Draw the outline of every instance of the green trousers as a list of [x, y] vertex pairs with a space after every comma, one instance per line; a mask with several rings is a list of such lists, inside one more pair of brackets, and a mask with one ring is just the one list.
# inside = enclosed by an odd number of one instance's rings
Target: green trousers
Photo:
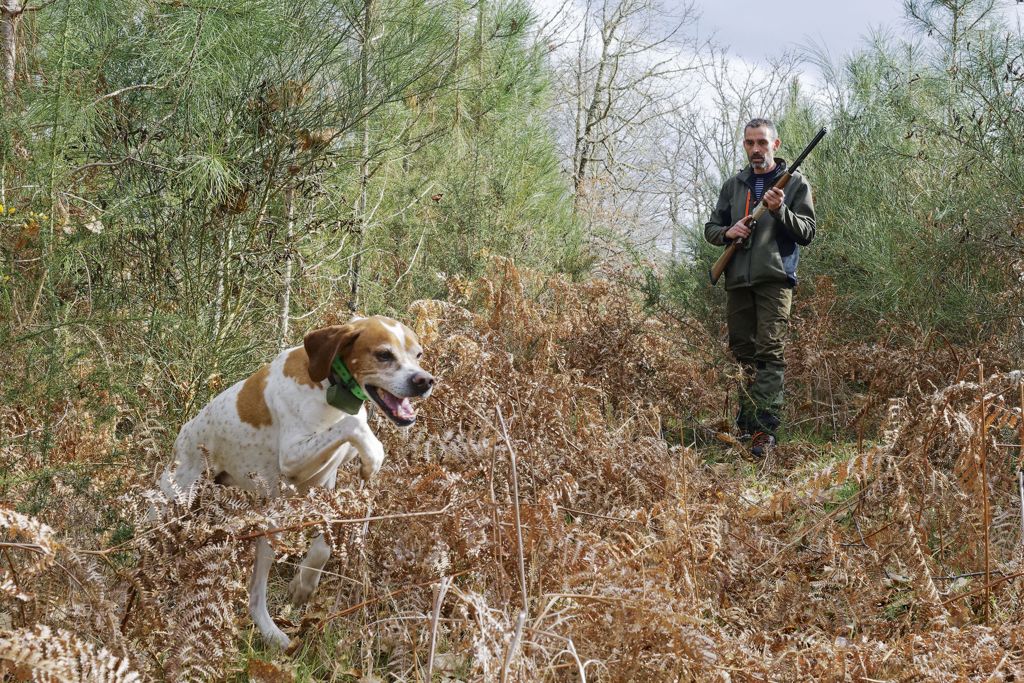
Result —
[[740, 413], [738, 422], [741, 428], [773, 432], [777, 429], [782, 405], [785, 365], [784, 350], [792, 303], [793, 289], [784, 284], [763, 284], [750, 287], [732, 289], [727, 292], [727, 320], [730, 351], [743, 368], [747, 380], [740, 394]]

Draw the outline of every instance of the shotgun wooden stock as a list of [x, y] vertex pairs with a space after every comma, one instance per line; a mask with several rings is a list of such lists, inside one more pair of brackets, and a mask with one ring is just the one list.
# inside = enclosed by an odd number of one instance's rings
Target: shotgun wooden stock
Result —
[[[743, 245], [744, 239], [736, 239], [730, 243], [722, 254], [715, 262], [709, 272], [710, 281], [712, 286], [716, 285], [736, 252]], [[788, 169], [776, 182], [773, 187], [783, 190], [785, 186], [789, 181], [792, 175], [807, 156], [826, 134], [826, 129], [822, 128]], [[763, 216], [768, 208], [760, 200], [750, 215], [752, 220], [748, 221], [748, 226], [753, 230], [753, 224]]]

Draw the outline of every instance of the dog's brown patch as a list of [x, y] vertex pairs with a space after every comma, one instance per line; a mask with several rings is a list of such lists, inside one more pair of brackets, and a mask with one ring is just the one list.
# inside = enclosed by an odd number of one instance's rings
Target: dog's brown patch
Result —
[[287, 357], [283, 369], [283, 374], [301, 385], [319, 389], [321, 385], [313, 381], [309, 374], [309, 360], [305, 349], [301, 347], [296, 347]]
[[[413, 349], [420, 345], [414, 332], [407, 326], [387, 317], [376, 316], [351, 323], [361, 331], [354, 343], [345, 355], [343, 359], [351, 371], [356, 374], [368, 363], [372, 363], [372, 354], [377, 349], [388, 346], [398, 353], [406, 353], [411, 355]], [[402, 329], [404, 340], [400, 340], [392, 330], [394, 326]]]
[[266, 365], [246, 380], [237, 397], [236, 407], [240, 420], [257, 428], [272, 425], [272, 417], [264, 393], [267, 385], [270, 367]]

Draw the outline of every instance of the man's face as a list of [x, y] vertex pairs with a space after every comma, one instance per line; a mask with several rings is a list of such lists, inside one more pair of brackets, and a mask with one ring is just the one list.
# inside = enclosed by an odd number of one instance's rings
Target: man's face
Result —
[[772, 134], [769, 128], [762, 126], [744, 129], [744, 138], [743, 142], [744, 150], [755, 172], [761, 173], [770, 170], [774, 164], [774, 154], [780, 145], [780, 140]]

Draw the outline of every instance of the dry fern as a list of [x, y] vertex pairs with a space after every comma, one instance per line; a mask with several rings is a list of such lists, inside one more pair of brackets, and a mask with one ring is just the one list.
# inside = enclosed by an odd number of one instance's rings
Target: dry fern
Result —
[[[290, 573], [313, 533], [324, 533], [335, 551], [318, 592], [290, 632], [297, 639], [387, 670], [360, 673], [409, 682], [439, 675], [445, 680], [760, 681], [799, 680], [1007, 680], [1024, 675], [1024, 598], [1017, 470], [1020, 374], [996, 373], [981, 382], [965, 381], [964, 352], [917, 330], [880, 329], [877, 345], [832, 348], [828, 286], [801, 310], [790, 373], [808, 423], [863, 433], [864, 446], [783, 444], [775, 462], [751, 467], [718, 441], [707, 447], [669, 445], [662, 435], [683, 425], [702, 435], [723, 419], [726, 372], [712, 365], [717, 343], [642, 307], [629, 287], [629, 277], [575, 283], [522, 269], [496, 258], [483, 278], [450, 282], [450, 302], [416, 301], [409, 314], [427, 349], [424, 364], [441, 380], [412, 430], [399, 431], [380, 418], [373, 423], [389, 454], [374, 485], [356, 491], [355, 472], [341, 471], [338, 491], [266, 497], [201, 482], [171, 503], [137, 495], [117, 499], [118, 515], [136, 523], [134, 538], [100, 553], [107, 565], [89, 563], [96, 555], [67, 547], [69, 533], [85, 548], [82, 516], [66, 523], [1, 511], [5, 534], [3, 610], [26, 624], [75, 625], [76, 636], [40, 630], [47, 638], [88, 640], [127, 652], [151, 679], [209, 679], [235, 674], [252, 540], [271, 528], [281, 570]], [[166, 429], [146, 409], [126, 443], [142, 459], [153, 456]], [[990, 497], [990, 623], [983, 624], [983, 495]], [[78, 457], [107, 437], [70, 426], [57, 440]], [[288, 680], [289, 667], [252, 659], [244, 671], [256, 680]], [[20, 430], [32, 428], [32, 416], [6, 411], [0, 417]], [[58, 649], [17, 655], [41, 663]], [[981, 477], [981, 442], [987, 445], [987, 477]], [[507, 423], [508, 444], [497, 417], [499, 407]], [[100, 587], [95, 597], [75, 582]], [[160, 519], [142, 522], [152, 506]]]
[[135, 683], [143, 679], [135, 672], [127, 659], [114, 656], [107, 650], [84, 641], [72, 633], [61, 629], [53, 630], [44, 624], [32, 628], [0, 633], [0, 674], [9, 674], [20, 680], [92, 683]]

